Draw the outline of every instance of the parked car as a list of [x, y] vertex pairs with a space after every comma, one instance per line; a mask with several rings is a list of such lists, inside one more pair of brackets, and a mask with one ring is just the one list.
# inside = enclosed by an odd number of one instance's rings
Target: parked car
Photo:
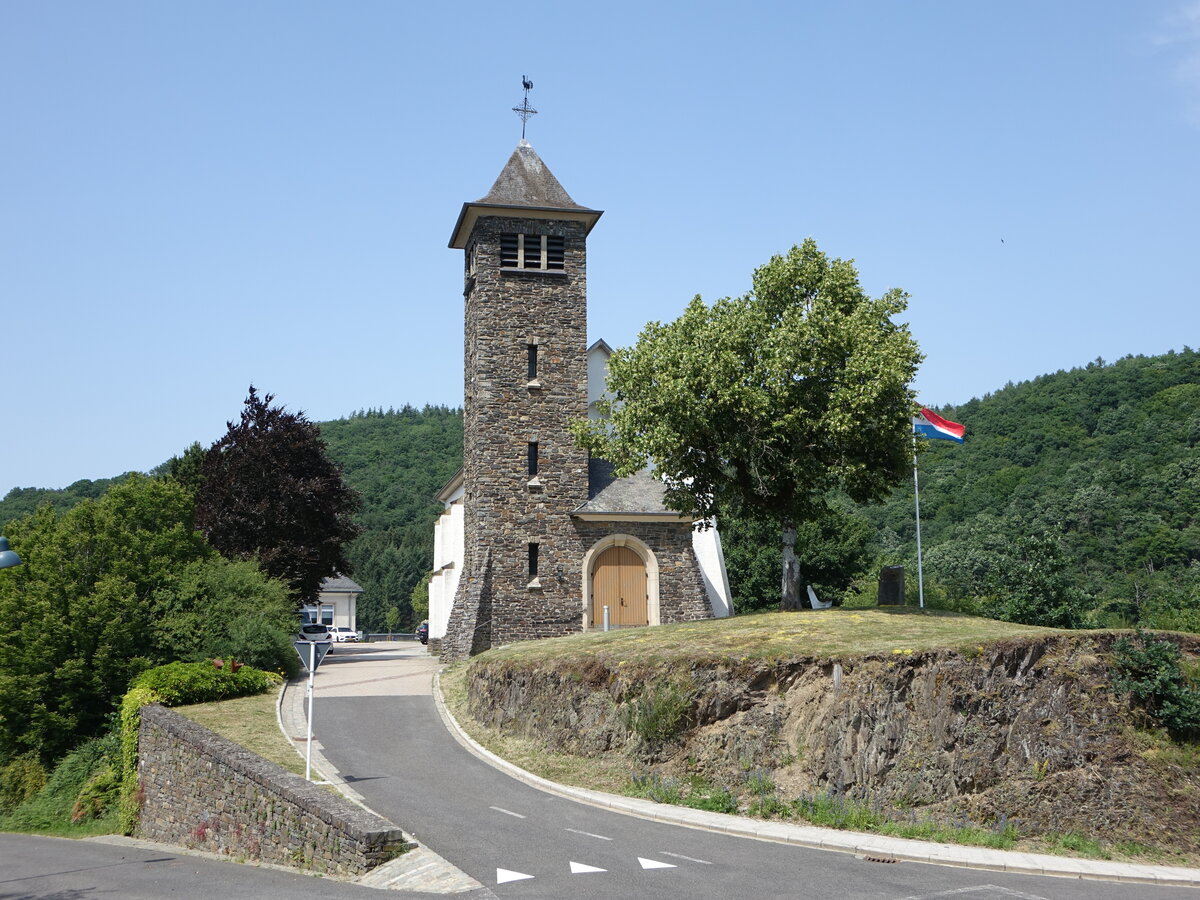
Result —
[[423, 622], [416, 628], [416, 635], [418, 640], [423, 644], [428, 644], [429, 627], [427, 622]]
[[301, 625], [299, 633], [299, 639], [308, 641], [319, 642], [327, 642], [332, 640], [329, 626], [319, 623], [309, 623]]
[[335, 642], [357, 642], [359, 638], [357, 631], [345, 626], [336, 626], [330, 628], [331, 639]]

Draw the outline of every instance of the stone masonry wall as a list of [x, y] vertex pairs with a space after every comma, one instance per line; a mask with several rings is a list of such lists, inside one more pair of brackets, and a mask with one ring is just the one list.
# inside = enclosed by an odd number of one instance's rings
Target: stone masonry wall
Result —
[[580, 555], [603, 537], [617, 532], [632, 535], [646, 544], [654, 552], [659, 568], [659, 595], [660, 625], [709, 618], [712, 614], [699, 565], [692, 544], [692, 525], [687, 523], [623, 522], [580, 522], [576, 526], [581, 545]]
[[401, 830], [391, 823], [295, 775], [156, 703], [142, 709], [139, 739], [139, 788], [143, 798], [137, 834], [143, 838], [330, 874], [360, 875], [403, 852], [408, 846]]
[[[491, 621], [470, 623], [452, 614], [450, 627], [487, 631], [488, 646], [579, 631], [579, 600], [582, 590], [577, 539], [569, 513], [588, 499], [587, 453], [576, 447], [567, 427], [570, 422], [587, 416], [586, 307], [586, 256], [584, 224], [574, 221], [481, 216], [466, 248], [464, 454], [466, 561], [454, 606], [464, 604], [472, 578], [479, 579], [482, 548], [490, 549], [489, 594], [480, 606], [490, 607]], [[500, 234], [562, 235], [565, 245], [564, 271], [551, 273], [501, 271]], [[539, 543], [539, 584], [530, 587], [528, 544]], [[527, 445], [537, 441], [539, 466], [536, 485], [529, 484]], [[537, 384], [529, 384], [528, 345], [538, 345]], [[448, 632], [443, 652], [463, 644]]]

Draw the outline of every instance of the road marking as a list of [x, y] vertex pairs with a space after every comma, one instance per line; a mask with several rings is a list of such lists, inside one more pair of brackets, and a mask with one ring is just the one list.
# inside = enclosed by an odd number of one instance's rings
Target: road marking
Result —
[[903, 900], [932, 900], [946, 897], [967, 895], [978, 892], [998, 893], [1021, 900], [1047, 900], [1047, 898], [1037, 895], [1024, 893], [1001, 886], [986, 884], [946, 890], [931, 894], [915, 895]]
[[712, 862], [694, 858], [684, 855], [663, 851], [662, 854], [673, 858], [676, 858], [691, 862], [708, 865], [714, 864]]
[[614, 840], [610, 837], [601, 835], [571, 828], [567, 828], [566, 831], [577, 834], [603, 840], [608, 841]]
[[526, 816], [506, 809], [494, 806], [490, 806], [489, 809], [500, 812], [507, 815], [522, 819], [526, 818]]
[[606, 872], [606, 869], [591, 866], [571, 861], [570, 864], [571, 874], [593, 873]]
[[531, 879], [535, 876], [501, 868], [497, 868], [497, 883], [501, 884], [514, 881]]
[[662, 862], [645, 858], [638, 857], [638, 860], [643, 869], [675, 868], [676, 866], [673, 864]]

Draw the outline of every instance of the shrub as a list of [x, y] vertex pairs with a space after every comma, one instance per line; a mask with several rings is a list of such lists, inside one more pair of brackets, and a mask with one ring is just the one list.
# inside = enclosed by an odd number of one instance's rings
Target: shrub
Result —
[[133, 680], [132, 688], [146, 688], [153, 692], [164, 705], [173, 706], [215, 701], [263, 693], [279, 685], [282, 680], [278, 675], [244, 665], [235, 672], [228, 666], [218, 669], [209, 661], [193, 663], [176, 662], [148, 670]]
[[1200, 739], [1200, 688], [1190, 683], [1181, 665], [1181, 652], [1178, 646], [1170, 641], [1152, 637], [1139, 630], [1134, 639], [1122, 638], [1113, 645], [1116, 676], [1113, 683], [1118, 691], [1130, 693], [1141, 702], [1149, 714], [1176, 739]]
[[[28, 832], [61, 830], [82, 790], [91, 780], [107, 771], [112, 786], [106, 791], [109, 802], [115, 796], [117, 785], [115, 767], [119, 754], [119, 734], [114, 730], [102, 737], [89, 740], [63, 758], [49, 775], [43, 788], [34, 796], [28, 798], [3, 821], [3, 828]], [[90, 818], [103, 816], [110, 810], [110, 803], [92, 802], [91, 807], [95, 812]], [[101, 799], [97, 790], [96, 802]]]
[[15, 758], [0, 768], [0, 811], [9, 811], [18, 807], [38, 794], [46, 784], [47, 776], [46, 771], [36, 754], [30, 753]]
[[626, 725], [647, 747], [656, 748], [678, 736], [686, 727], [691, 704], [691, 694], [671, 681], [650, 682], [639, 695], [627, 703], [622, 713]]
[[85, 783], [76, 797], [71, 810], [71, 823], [76, 824], [91, 819], [102, 818], [111, 808], [113, 801], [119, 798], [121, 786], [121, 780], [116, 770], [110, 765], [105, 765], [96, 771]]

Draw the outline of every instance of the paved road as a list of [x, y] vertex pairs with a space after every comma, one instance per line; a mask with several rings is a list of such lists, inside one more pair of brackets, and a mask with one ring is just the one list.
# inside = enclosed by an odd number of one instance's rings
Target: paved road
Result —
[[497, 771], [462, 748], [443, 727], [430, 694], [429, 679], [435, 665], [419, 645], [339, 647], [318, 672], [314, 729], [326, 756], [370, 807], [412, 833], [422, 842], [500, 897], [560, 898], [852, 898], [1001, 900], [1008, 897], [1031, 900], [1198, 897], [1196, 890], [998, 873], [907, 862], [884, 864], [835, 853], [729, 836], [637, 819], [547, 794]]
[[[0, 834], [0, 900], [159, 900], [165, 898], [216, 900], [294, 900], [314, 896], [326, 900], [377, 900], [388, 897], [376, 889], [278, 869], [239, 864], [223, 859], [208, 859], [161, 845], [142, 846], [13, 834]], [[413, 894], [396, 896], [437, 898], [437, 894]]]

